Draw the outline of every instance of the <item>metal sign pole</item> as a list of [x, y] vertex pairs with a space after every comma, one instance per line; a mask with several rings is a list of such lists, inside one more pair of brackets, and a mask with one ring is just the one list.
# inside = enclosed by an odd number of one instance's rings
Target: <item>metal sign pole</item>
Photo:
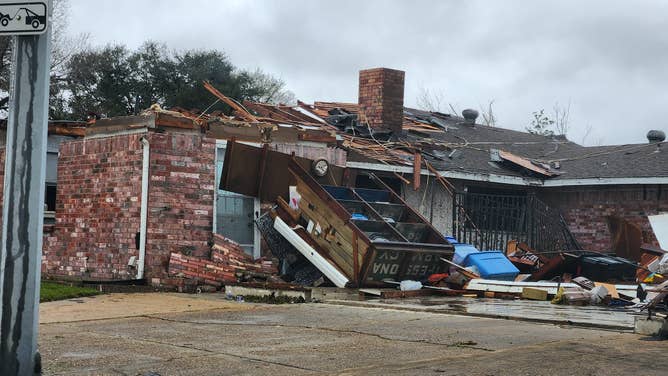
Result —
[[[47, 141], [51, 26], [47, 25], [46, 33], [38, 35], [25, 35], [15, 36], [13, 42], [13, 74], [10, 90], [9, 116], [7, 124], [7, 133], [2, 222], [2, 247], [0, 255], [0, 297], [1, 301], [0, 350], [0, 375], [27, 375], [41, 372], [37, 351], [38, 314], [45, 184], [46, 145]], [[50, 0], [47, 9], [51, 9]]]

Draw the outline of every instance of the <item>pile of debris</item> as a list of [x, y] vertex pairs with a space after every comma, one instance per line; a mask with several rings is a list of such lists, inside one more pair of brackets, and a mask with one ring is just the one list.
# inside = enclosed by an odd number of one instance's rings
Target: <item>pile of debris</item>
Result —
[[[455, 253], [452, 260], [442, 260], [450, 266], [449, 274], [429, 277], [427, 281], [433, 286], [457, 289], [467, 292], [473, 292], [482, 297], [493, 298], [543, 300], [553, 299], [554, 304], [598, 304], [631, 305], [638, 302], [633, 300], [637, 297], [637, 286], [633, 284], [614, 284], [606, 282], [627, 282], [635, 280], [634, 274], [637, 267], [632, 262], [613, 256], [584, 251], [560, 252], [551, 256], [531, 249], [527, 244], [512, 240], [508, 242], [505, 254], [500, 251], [480, 251], [470, 244], [457, 243], [455, 239], [449, 238], [455, 247]], [[598, 282], [593, 282], [585, 276], [601, 277]]]
[[[515, 240], [508, 241], [505, 250], [478, 249], [470, 244], [459, 243], [454, 238], [445, 236], [383, 181], [372, 173], [368, 175], [371, 182], [376, 183], [376, 189], [345, 186], [343, 169], [314, 161], [230, 141], [228, 147], [219, 189], [257, 197], [276, 204], [255, 220], [272, 259], [252, 260], [237, 243], [219, 235], [215, 236], [210, 259], [202, 260], [174, 253], [170, 261], [170, 274], [217, 286], [262, 282], [267, 289], [273, 286], [332, 286], [358, 289], [362, 294], [392, 291], [395, 296], [408, 297], [428, 293], [510, 299], [550, 300], [555, 304], [624, 306], [650, 310], [664, 307], [668, 289], [665, 284], [652, 289], [649, 284], [665, 281], [661, 272], [668, 267], [668, 252], [662, 249], [649, 249], [639, 254], [639, 260], [630, 260], [615, 254], [573, 249], [579, 246], [560, 247], [566, 249], [548, 252], [533, 249], [526, 243]], [[338, 113], [341, 123], [355, 124], [349, 114]]]
[[228, 283], [235, 283], [241, 281], [271, 280], [278, 272], [273, 261], [262, 258], [255, 260], [249, 255], [244, 250], [239, 244], [219, 234], [213, 234], [213, 244], [209, 259], [184, 255], [180, 253], [171, 253], [169, 264], [169, 275], [184, 278], [191, 285], [202, 284], [214, 286], [219, 288]]

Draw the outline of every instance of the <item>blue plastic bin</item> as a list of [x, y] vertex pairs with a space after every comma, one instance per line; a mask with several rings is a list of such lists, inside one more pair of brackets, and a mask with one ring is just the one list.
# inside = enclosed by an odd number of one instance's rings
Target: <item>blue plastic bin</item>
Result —
[[464, 261], [469, 254], [473, 253], [480, 252], [477, 248], [472, 245], [464, 243], [454, 243], [454, 254], [452, 260], [455, 263], [462, 266], [467, 266], [469, 265], [464, 265]]
[[519, 273], [519, 271], [506, 257], [502, 251], [486, 251], [484, 252], [479, 252], [469, 253], [464, 260], [464, 266], [476, 266], [482, 278], [487, 279], [509, 281], [514, 281]]

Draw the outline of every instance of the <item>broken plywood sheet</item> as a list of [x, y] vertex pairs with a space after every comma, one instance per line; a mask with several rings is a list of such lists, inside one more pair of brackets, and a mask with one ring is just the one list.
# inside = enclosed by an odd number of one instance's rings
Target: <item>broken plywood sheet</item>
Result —
[[[557, 287], [570, 288], [578, 287], [578, 285], [574, 283], [563, 283], [559, 284], [556, 282], [517, 282], [477, 279], [472, 279], [466, 287], [467, 290], [480, 291], [489, 291], [506, 293], [521, 294], [523, 289], [527, 287], [546, 290], [551, 295], [555, 295], [557, 292]], [[634, 298], [637, 296], [637, 285], [614, 285], [615, 290], [619, 293], [629, 297]]]
[[550, 170], [548, 167], [541, 164], [540, 165], [526, 158], [518, 156], [509, 152], [499, 150], [498, 152], [501, 159], [505, 160], [522, 167], [531, 171], [547, 177], [557, 176], [558, 174]]
[[[273, 151], [266, 145], [261, 148], [230, 141], [227, 145], [224, 165], [220, 181], [219, 188], [228, 191], [259, 198], [263, 201], [273, 202], [279, 197], [289, 200], [288, 190], [290, 185], [295, 185], [296, 180], [288, 172], [288, 166], [293, 157], [305, 171], [310, 171], [313, 160]], [[331, 184], [338, 185], [342, 183], [345, 168], [329, 164], [329, 172], [323, 177], [311, 177], [321, 184]]]

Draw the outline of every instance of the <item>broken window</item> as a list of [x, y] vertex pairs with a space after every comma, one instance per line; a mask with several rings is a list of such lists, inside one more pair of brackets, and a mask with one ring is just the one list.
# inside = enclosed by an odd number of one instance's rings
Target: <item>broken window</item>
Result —
[[[214, 232], [235, 241], [241, 245], [245, 252], [259, 258], [259, 235], [254, 223], [256, 217], [256, 213], [259, 213], [259, 200], [255, 198], [223, 190], [217, 189], [215, 207]], [[226, 142], [218, 142], [216, 152], [216, 182], [218, 181], [223, 169], [225, 154]], [[218, 183], [214, 185], [218, 188]]]

